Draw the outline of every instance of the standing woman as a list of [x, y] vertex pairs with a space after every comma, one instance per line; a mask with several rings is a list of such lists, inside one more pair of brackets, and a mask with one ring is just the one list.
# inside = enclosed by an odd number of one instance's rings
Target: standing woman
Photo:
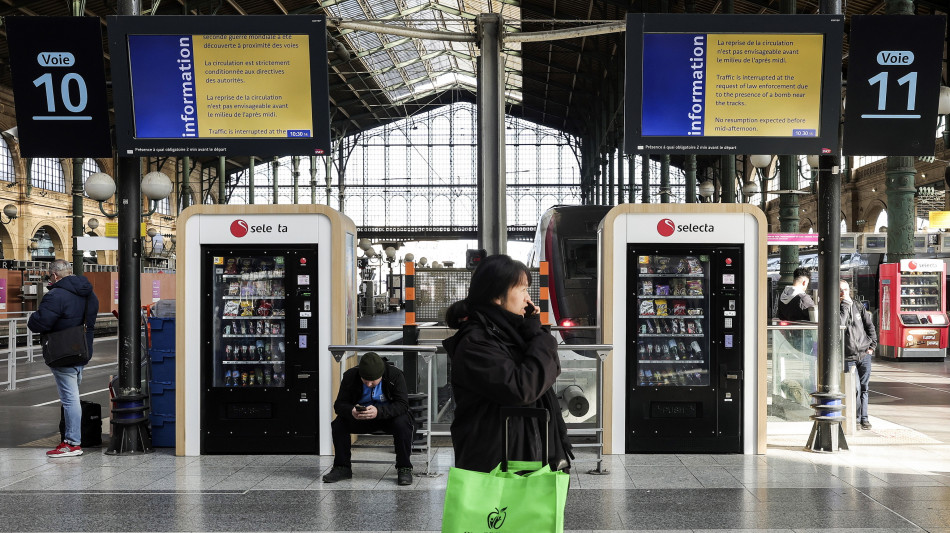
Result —
[[[446, 313], [446, 324], [458, 332], [443, 342], [449, 356], [455, 413], [451, 428], [456, 466], [467, 470], [489, 472], [502, 461], [503, 422], [500, 407], [542, 407], [550, 412], [548, 461], [556, 470], [568, 470], [573, 456], [558, 401], [552, 388], [561, 370], [554, 337], [550, 334], [548, 326], [541, 326], [539, 312], [531, 301], [528, 292], [530, 276], [526, 265], [505, 255], [492, 255], [481, 261], [473, 273], [467, 298], [451, 305]], [[512, 418], [509, 430], [509, 459], [535, 461], [541, 458], [543, 422], [536, 419]]]

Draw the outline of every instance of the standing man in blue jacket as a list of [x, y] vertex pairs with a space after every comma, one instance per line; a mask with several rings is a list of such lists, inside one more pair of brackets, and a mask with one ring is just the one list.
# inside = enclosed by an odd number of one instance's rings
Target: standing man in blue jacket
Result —
[[[27, 325], [30, 330], [36, 333], [54, 332], [82, 324], [86, 326], [86, 335], [89, 357], [93, 352], [94, 327], [99, 307], [99, 302], [88, 279], [82, 276], [73, 276], [70, 264], [66, 260], [58, 259], [50, 262], [49, 273], [49, 292], [44, 296], [37, 309], [29, 318]], [[63, 407], [65, 422], [64, 441], [52, 450], [45, 453], [50, 458], [78, 456], [83, 454], [81, 447], [81, 419], [82, 415], [79, 394], [83, 365], [51, 368]]]

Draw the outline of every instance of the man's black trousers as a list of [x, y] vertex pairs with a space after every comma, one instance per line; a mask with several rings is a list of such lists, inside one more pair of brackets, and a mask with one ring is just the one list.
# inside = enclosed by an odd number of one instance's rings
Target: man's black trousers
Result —
[[351, 434], [382, 432], [393, 436], [397, 468], [412, 467], [410, 456], [414, 430], [410, 415], [406, 413], [392, 419], [355, 420], [347, 417], [337, 416], [331, 424], [333, 442], [335, 450], [334, 466], [351, 467]]

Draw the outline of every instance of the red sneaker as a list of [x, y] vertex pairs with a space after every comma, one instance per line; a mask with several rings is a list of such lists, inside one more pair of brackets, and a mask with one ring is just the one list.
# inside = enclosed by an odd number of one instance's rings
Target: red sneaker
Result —
[[47, 457], [64, 457], [81, 456], [83, 452], [80, 446], [74, 446], [64, 442], [62, 443], [52, 450], [46, 452]]

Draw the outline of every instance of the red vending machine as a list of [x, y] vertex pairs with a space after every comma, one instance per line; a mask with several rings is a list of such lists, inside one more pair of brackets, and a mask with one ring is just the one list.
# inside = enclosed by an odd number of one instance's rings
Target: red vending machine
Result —
[[946, 265], [942, 259], [906, 259], [896, 263], [880, 264], [880, 313], [879, 322], [880, 356], [892, 359], [910, 358], [921, 359], [945, 359], [948, 340], [948, 319], [945, 304]]

